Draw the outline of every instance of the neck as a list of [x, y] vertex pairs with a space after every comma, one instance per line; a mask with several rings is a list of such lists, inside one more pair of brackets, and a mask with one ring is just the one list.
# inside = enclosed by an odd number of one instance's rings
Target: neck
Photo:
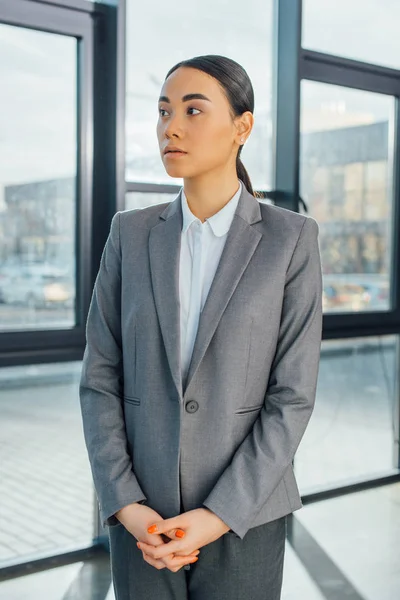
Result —
[[184, 190], [187, 200], [188, 205], [193, 214], [203, 222], [212, 216], [224, 207], [231, 199], [239, 189], [239, 181], [237, 175], [221, 176], [221, 174], [215, 175], [209, 173], [191, 178], [184, 178]]

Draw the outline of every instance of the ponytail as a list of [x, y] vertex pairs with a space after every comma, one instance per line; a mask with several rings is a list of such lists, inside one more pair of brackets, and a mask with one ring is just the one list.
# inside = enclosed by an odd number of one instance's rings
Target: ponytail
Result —
[[237, 176], [244, 184], [248, 192], [256, 198], [260, 195], [256, 192], [254, 192], [250, 178], [244, 165], [240, 158], [241, 150], [243, 146], [241, 146], [237, 155], [236, 160], [236, 166]]

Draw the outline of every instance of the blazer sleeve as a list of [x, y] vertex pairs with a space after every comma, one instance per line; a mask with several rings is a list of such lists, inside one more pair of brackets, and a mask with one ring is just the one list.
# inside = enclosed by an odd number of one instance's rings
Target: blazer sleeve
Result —
[[99, 269], [93, 291], [86, 324], [86, 344], [83, 359], [79, 390], [84, 436], [88, 454], [103, 527], [120, 524], [114, 513], [123, 507], [134, 502], [143, 502], [146, 498], [133, 471], [132, 461], [127, 449], [127, 442], [123, 409], [123, 365], [121, 335], [121, 257], [119, 227], [120, 212], [113, 216], [108, 237], [102, 255]]
[[312, 217], [305, 217], [297, 243], [287, 270], [286, 276], [278, 341], [263, 405], [252, 429], [237, 449], [232, 459], [202, 504], [218, 515], [239, 537], [243, 538], [260, 510], [276, 487], [293, 459], [311, 416], [315, 401], [322, 335], [322, 274], [318, 240], [319, 226]]

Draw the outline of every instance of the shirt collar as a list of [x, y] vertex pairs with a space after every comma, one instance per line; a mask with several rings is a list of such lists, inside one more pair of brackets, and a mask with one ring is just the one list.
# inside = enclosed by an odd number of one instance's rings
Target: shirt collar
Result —
[[[239, 179], [239, 189], [223, 208], [206, 220], [209, 224], [214, 234], [219, 237], [224, 235], [228, 232], [235, 213], [242, 189], [242, 183]], [[186, 196], [182, 187], [181, 196], [181, 201], [183, 221], [182, 232], [185, 233], [188, 229], [192, 222], [199, 219], [193, 214], [188, 205]]]

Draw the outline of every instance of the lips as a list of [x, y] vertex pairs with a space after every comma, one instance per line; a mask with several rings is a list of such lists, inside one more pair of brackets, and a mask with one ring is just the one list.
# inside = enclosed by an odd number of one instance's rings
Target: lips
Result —
[[166, 154], [175, 153], [186, 154], [186, 152], [178, 148], [174, 147], [169, 148], [167, 147], [164, 151], [164, 155]]

